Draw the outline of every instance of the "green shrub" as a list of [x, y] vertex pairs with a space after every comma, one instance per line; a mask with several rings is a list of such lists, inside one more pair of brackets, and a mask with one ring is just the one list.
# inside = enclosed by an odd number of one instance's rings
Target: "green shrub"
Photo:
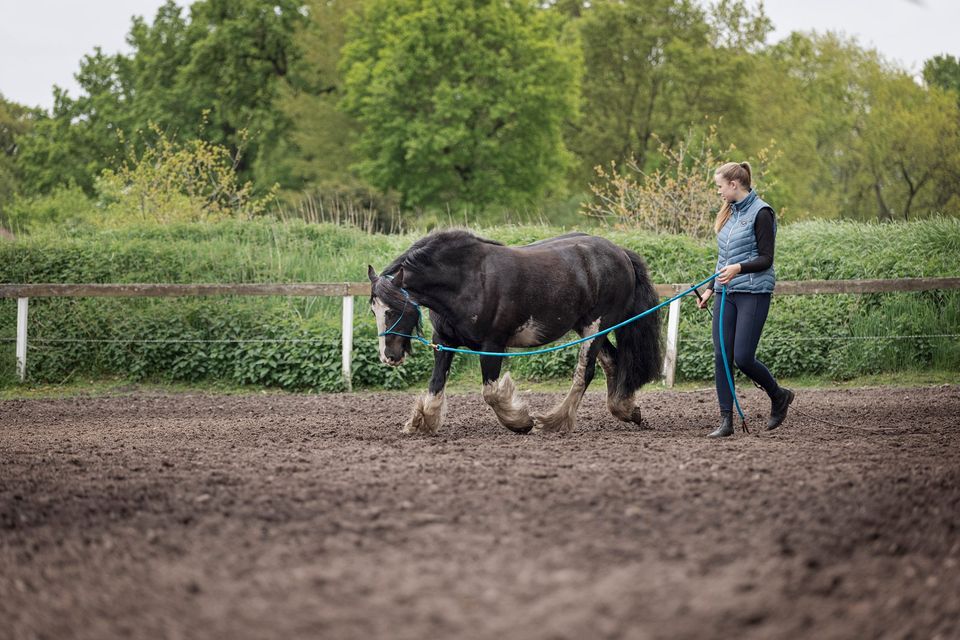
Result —
[[[29, 377], [36, 382], [59, 382], [80, 374], [177, 381], [221, 380], [241, 384], [326, 391], [342, 390], [339, 298], [145, 298], [33, 299], [30, 305]], [[0, 283], [63, 282], [114, 283], [145, 282], [290, 282], [363, 281], [368, 262], [381, 269], [420, 235], [382, 236], [329, 225], [230, 220], [215, 224], [133, 228], [95, 233], [81, 228], [65, 235], [39, 234], [0, 244]], [[960, 369], [960, 342], [955, 338], [896, 338], [960, 333], [960, 291], [856, 295], [775, 296], [758, 355], [778, 377], [813, 374], [845, 378], [862, 374], [921, 368]], [[956, 256], [960, 254], [960, 222], [946, 218], [896, 225], [809, 222], [786, 226], [779, 231], [777, 277], [792, 280], [957, 275]], [[716, 250], [712, 243], [681, 237], [608, 230], [603, 235], [644, 255], [656, 282], [694, 283], [712, 272]], [[417, 344], [406, 365], [394, 369], [379, 364], [373, 318], [362, 298], [356, 304], [353, 380], [356, 387], [399, 389], [426, 383], [434, 360], [430, 350]], [[713, 378], [713, 359], [709, 315], [695, 308], [692, 298], [682, 302], [677, 379], [702, 380]], [[569, 378], [577, 357], [575, 347], [535, 357], [508, 359], [505, 365], [517, 378], [541, 380]], [[511, 244], [522, 244], [561, 233], [562, 229], [534, 225], [494, 227], [480, 234]], [[0, 335], [12, 354], [16, 312], [12, 299], [0, 305]], [[453, 374], [478, 371], [477, 357], [456, 356]], [[4, 357], [0, 384], [12, 384], [13, 358]]]

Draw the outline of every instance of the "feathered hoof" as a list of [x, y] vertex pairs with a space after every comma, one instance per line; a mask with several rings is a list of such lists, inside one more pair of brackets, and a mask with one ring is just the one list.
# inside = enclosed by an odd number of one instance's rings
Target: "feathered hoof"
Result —
[[436, 433], [436, 429], [432, 429], [429, 427], [424, 419], [422, 414], [414, 414], [404, 425], [402, 429], [402, 433], [409, 434], [421, 434], [432, 435]]
[[498, 380], [484, 384], [482, 395], [484, 400], [494, 411], [500, 423], [512, 432], [523, 434], [529, 433], [535, 426], [533, 419], [522, 402], [518, 402], [515, 397], [515, 385], [508, 372]]
[[533, 433], [568, 433], [573, 431], [575, 426], [575, 420], [565, 413], [559, 413], [557, 414], [534, 414], [533, 419], [534, 424], [533, 429]]
[[648, 428], [647, 424], [642, 418], [641, 412], [640, 408], [635, 405], [632, 398], [626, 399], [610, 398], [608, 401], [608, 408], [613, 416], [622, 422], [631, 423], [635, 424], [641, 427]]
[[422, 434], [431, 435], [436, 434], [443, 421], [446, 407], [445, 398], [443, 394], [436, 396], [426, 394], [418, 397], [411, 416], [402, 429], [403, 434]]

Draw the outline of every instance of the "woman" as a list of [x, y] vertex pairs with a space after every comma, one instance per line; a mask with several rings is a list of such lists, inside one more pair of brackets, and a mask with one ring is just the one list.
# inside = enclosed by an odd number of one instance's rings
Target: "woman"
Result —
[[721, 273], [708, 287], [698, 306], [704, 309], [716, 286], [726, 286], [726, 302], [723, 312], [723, 327], [720, 327], [720, 295], [716, 296], [713, 317], [713, 338], [715, 349], [715, 379], [721, 417], [719, 427], [707, 436], [713, 438], [729, 437], [734, 434], [732, 414], [734, 400], [727, 379], [719, 340], [722, 334], [727, 355], [737, 367], [767, 392], [772, 404], [767, 430], [775, 429], [785, 421], [788, 408], [794, 397], [794, 392], [778, 385], [766, 366], [754, 357], [768, 312], [775, 281], [773, 264], [776, 230], [774, 210], [758, 196], [752, 187], [750, 164], [729, 162], [720, 167], [714, 177], [720, 197], [725, 201], [715, 221], [719, 252], [717, 271]]

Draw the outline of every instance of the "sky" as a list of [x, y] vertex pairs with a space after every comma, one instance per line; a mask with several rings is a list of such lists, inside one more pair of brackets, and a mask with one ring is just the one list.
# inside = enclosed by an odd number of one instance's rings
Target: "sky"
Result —
[[[81, 58], [99, 46], [107, 53], [130, 52], [125, 40], [132, 15], [146, 16], [150, 22], [164, 0], [0, 0], [0, 93], [6, 98], [25, 105], [51, 108], [53, 101], [53, 85], [59, 85], [76, 98], [79, 90], [73, 75], [78, 71]], [[765, 0], [764, 6], [776, 29], [768, 41], [777, 42], [793, 31], [837, 31], [856, 38], [861, 45], [878, 49], [885, 56], [916, 76], [920, 73], [924, 60], [938, 54], [960, 55], [960, 38], [956, 35], [960, 21], [960, 0]], [[188, 5], [190, 0], [177, 0], [182, 7]]]

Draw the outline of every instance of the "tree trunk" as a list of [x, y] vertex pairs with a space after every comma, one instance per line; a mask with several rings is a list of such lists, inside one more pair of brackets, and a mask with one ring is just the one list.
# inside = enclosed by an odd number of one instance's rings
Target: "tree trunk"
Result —
[[881, 222], [888, 222], [892, 221], [893, 215], [891, 211], [884, 201], [882, 194], [882, 188], [879, 180], [874, 182], [874, 187], [879, 209], [878, 212], [878, 220]]

